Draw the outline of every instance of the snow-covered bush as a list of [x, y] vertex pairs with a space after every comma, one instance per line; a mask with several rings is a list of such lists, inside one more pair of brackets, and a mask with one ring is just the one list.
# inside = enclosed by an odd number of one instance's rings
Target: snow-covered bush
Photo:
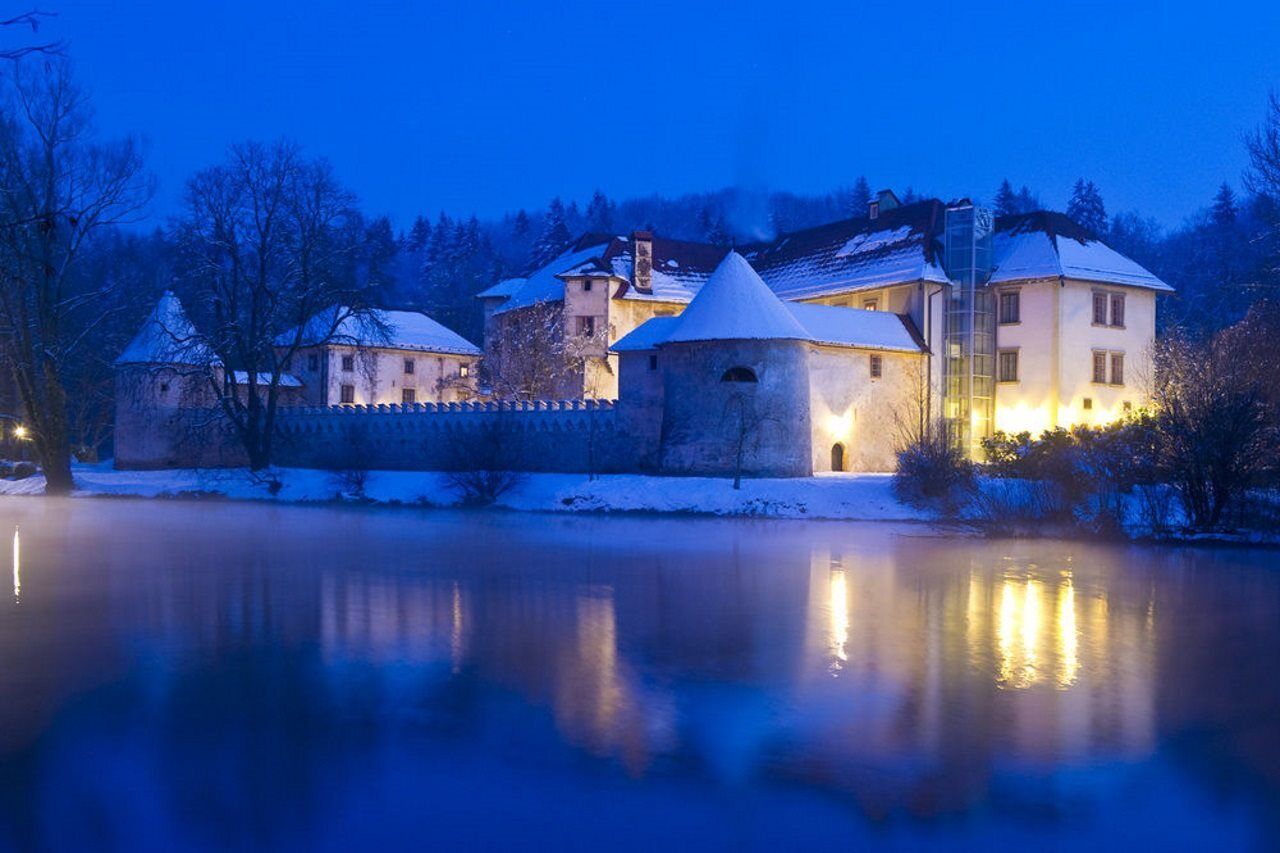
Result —
[[926, 431], [897, 452], [897, 468], [894, 475], [893, 488], [898, 499], [914, 506], [936, 508], [953, 513], [972, 490], [974, 474], [973, 466], [964, 456], [945, 428], [939, 428]]

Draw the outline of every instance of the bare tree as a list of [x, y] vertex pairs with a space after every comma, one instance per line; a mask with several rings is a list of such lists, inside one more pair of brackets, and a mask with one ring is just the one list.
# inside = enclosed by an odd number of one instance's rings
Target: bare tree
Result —
[[270, 145], [250, 141], [233, 146], [224, 162], [199, 173], [188, 182], [184, 214], [176, 227], [176, 237], [202, 342], [215, 356], [206, 373], [222, 411], [243, 445], [253, 471], [270, 465], [281, 384], [293, 356], [300, 349], [334, 343], [353, 343], [384, 335], [368, 284], [357, 280], [356, 266], [362, 230], [353, 195], [338, 183], [328, 162], [306, 158], [296, 144], [284, 140]]
[[733, 489], [740, 489], [747, 453], [757, 449], [763, 436], [763, 431], [767, 425], [780, 423], [781, 419], [769, 412], [760, 410], [755, 394], [751, 392], [738, 392], [731, 395], [726, 402], [724, 412], [724, 422], [728, 426], [733, 460]]
[[491, 355], [482, 365], [483, 380], [497, 399], [516, 400], [551, 400], [568, 396], [566, 389], [586, 370], [581, 342], [569, 337], [564, 328], [562, 305], [546, 301], [500, 315], [498, 330], [501, 339], [498, 352]]
[[13, 374], [36, 453], [45, 472], [48, 493], [64, 493], [73, 489], [66, 376], [79, 348], [109, 313], [98, 309], [107, 301], [109, 283], [98, 289], [77, 288], [73, 277], [87, 239], [100, 230], [132, 221], [151, 197], [151, 183], [143, 174], [141, 153], [132, 138], [103, 144], [94, 141], [87, 98], [73, 82], [68, 61], [57, 57], [32, 66], [17, 61], [5, 80], [6, 96], [0, 116], [0, 329], [0, 353]]
[[[51, 42], [41, 42], [0, 50], [0, 59], [16, 60], [32, 54], [57, 55], [62, 53], [64, 45], [59, 39]], [[29, 27], [32, 33], [38, 33], [42, 22], [49, 18], [56, 17], [56, 13], [44, 12], [36, 10], [31, 10], [6, 19], [0, 19], [0, 28], [23, 27]]]

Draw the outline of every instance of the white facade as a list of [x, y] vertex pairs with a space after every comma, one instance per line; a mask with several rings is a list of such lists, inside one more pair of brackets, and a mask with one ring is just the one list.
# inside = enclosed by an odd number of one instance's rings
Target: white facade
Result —
[[294, 357], [292, 372], [307, 390], [307, 402], [312, 405], [397, 405], [428, 402], [447, 403], [469, 400], [475, 398], [478, 356], [427, 352], [409, 349], [331, 345], [300, 350]]

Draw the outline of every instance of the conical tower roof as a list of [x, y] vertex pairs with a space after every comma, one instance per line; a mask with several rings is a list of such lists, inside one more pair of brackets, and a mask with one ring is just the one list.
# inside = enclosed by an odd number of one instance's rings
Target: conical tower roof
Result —
[[810, 340], [810, 335], [741, 255], [732, 250], [719, 265], [679, 318], [667, 342], [685, 342], [719, 340]]
[[202, 342], [176, 295], [170, 291], [166, 291], [131, 342], [116, 360], [115, 365], [128, 365], [133, 364], [203, 366], [214, 361], [213, 355]]

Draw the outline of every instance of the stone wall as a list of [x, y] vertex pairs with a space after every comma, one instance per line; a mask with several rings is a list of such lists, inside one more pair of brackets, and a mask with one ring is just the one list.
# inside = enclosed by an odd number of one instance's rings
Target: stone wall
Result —
[[328, 469], [437, 470], [471, 467], [547, 472], [614, 472], [635, 470], [643, 450], [622, 426], [628, 415], [609, 400], [523, 403], [471, 403], [325, 407], [281, 409], [277, 415], [279, 431], [275, 457], [279, 465]]

